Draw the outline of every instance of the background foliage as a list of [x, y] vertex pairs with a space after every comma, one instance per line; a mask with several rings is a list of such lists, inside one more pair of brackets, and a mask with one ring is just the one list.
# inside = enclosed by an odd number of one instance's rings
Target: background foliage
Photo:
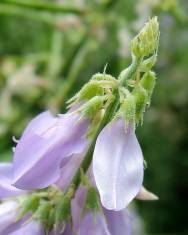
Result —
[[148, 234], [156, 234], [163, 233], [188, 234], [187, 220], [188, 202], [187, 204], [188, 192], [187, 188], [188, 182], [187, 172], [188, 166], [188, 147], [187, 143], [188, 129], [188, 65], [188, 19], [186, 14], [188, 7], [188, 1], [164, 0], [118, 0], [114, 1], [106, 0], [64, 0], [60, 1], [14, 0], [1, 0], [0, 5], [0, 154], [0, 161], [11, 160], [13, 143], [12, 136], [19, 138], [23, 129], [31, 118], [41, 111], [48, 108], [55, 112], [63, 112], [65, 108], [65, 101], [87, 81], [94, 73], [103, 71], [104, 65], [108, 63], [107, 72], [115, 76], [128, 65], [130, 58], [130, 41], [151, 15], [158, 15], [161, 28], [161, 35], [159, 55], [156, 69], [158, 77], [157, 85], [150, 110], [146, 113], [143, 127], [139, 127], [137, 131], [148, 166], [145, 172], [145, 186], [161, 197], [158, 202], [136, 202], [140, 214]]

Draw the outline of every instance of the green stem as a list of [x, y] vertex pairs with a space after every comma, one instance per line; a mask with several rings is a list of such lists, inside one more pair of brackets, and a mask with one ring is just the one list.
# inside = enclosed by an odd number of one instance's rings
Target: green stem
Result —
[[59, 75], [62, 67], [63, 61], [62, 57], [63, 45], [63, 36], [64, 36], [62, 31], [55, 29], [52, 36], [51, 54], [50, 54], [48, 66], [48, 76], [50, 80], [53, 79], [57, 78]]
[[49, 59], [48, 59], [50, 55], [48, 52], [43, 52], [39, 53], [23, 54], [13, 55], [15, 54], [10, 54], [0, 55], [0, 60], [1, 58], [14, 60], [16, 61], [21, 62], [35, 63], [48, 62]]
[[89, 40], [88, 42], [85, 42], [79, 50], [72, 63], [70, 67], [69, 72], [66, 78], [66, 80], [58, 90], [56, 95], [55, 98], [55, 103], [57, 103], [58, 108], [62, 102], [63, 103], [65, 99], [68, 95], [74, 84], [76, 80], [78, 75], [83, 68], [83, 67], [87, 65], [86, 60], [87, 62], [87, 58], [90, 53], [94, 48], [93, 46], [93, 42]]
[[104, 4], [103, 2], [102, 8], [106, 10], [111, 9], [112, 9], [112, 8], [118, 1], [119, 0], [113, 1], [115, 0], [110, 0], [106, 1]]
[[138, 58], [134, 56], [132, 58], [132, 62], [130, 66], [121, 72], [118, 79], [119, 80], [121, 85], [124, 86], [126, 86], [127, 80], [131, 79], [134, 75], [136, 72], [138, 68], [140, 63], [141, 63], [142, 59], [143, 58]]
[[3, 2], [8, 3], [13, 5], [17, 5], [21, 6], [35, 9], [40, 10], [45, 10], [53, 12], [66, 13], [71, 13], [79, 15], [82, 15], [86, 13], [83, 9], [74, 6], [68, 5], [58, 4], [45, 1], [37, 0], [38, 1], [34, 0], [0, 0]]
[[37, 21], [41, 22], [54, 26], [58, 26], [57, 18], [51, 14], [47, 12], [39, 12], [35, 10], [24, 8], [17, 6], [13, 6], [8, 4], [0, 3], [0, 14], [3, 15], [12, 15], [27, 18]]

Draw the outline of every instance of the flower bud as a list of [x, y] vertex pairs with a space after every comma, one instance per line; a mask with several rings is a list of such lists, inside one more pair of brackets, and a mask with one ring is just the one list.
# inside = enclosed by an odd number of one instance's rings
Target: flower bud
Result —
[[84, 85], [82, 89], [81, 89], [76, 95], [77, 102], [78, 101], [88, 100], [94, 97], [95, 96], [99, 95], [103, 95], [103, 89], [100, 85], [100, 84], [94, 81], [91, 81]]
[[55, 210], [52, 206], [49, 212], [48, 223], [47, 222], [46, 227], [47, 231], [50, 231], [53, 227], [55, 223]]
[[49, 202], [43, 202], [38, 208], [35, 214], [34, 213], [34, 217], [37, 221], [38, 220], [42, 223], [47, 225], [48, 223], [50, 213], [52, 206]]
[[67, 102], [68, 103], [69, 103], [71, 107], [75, 102], [82, 101], [87, 101], [91, 99], [96, 96], [101, 96], [105, 94], [105, 89], [112, 89], [118, 85], [118, 81], [110, 75], [102, 74], [97, 74], [92, 77], [92, 78], [88, 83], [84, 85], [80, 91]]
[[110, 75], [109, 74], [101, 73], [95, 73], [97, 74], [93, 75], [91, 79], [94, 80], [100, 81], [102, 80], [105, 81], [103, 80], [112, 81], [116, 81], [116, 79]]
[[89, 117], [93, 117], [103, 106], [104, 102], [107, 98], [107, 96], [96, 96], [94, 97], [80, 107], [78, 110], [79, 111], [85, 116]]
[[143, 87], [139, 86], [134, 89], [133, 94], [135, 98], [136, 104], [136, 121], [137, 125], [141, 120], [141, 123], [143, 123], [143, 114], [145, 110], [146, 105], [148, 100], [148, 96], [146, 91]]
[[141, 57], [148, 56], [151, 54], [155, 53], [158, 47], [159, 31], [159, 25], [157, 19], [157, 17], [153, 17], [144, 27], [138, 35], [133, 39], [131, 43], [132, 53], [137, 57]]
[[147, 102], [149, 106], [150, 103], [151, 96], [152, 94], [155, 86], [156, 80], [156, 76], [154, 72], [150, 71], [150, 72], [145, 73], [143, 77], [140, 82], [141, 86], [147, 91], [148, 95], [148, 100]]
[[157, 54], [155, 54], [153, 55], [142, 62], [140, 67], [140, 71], [142, 72], [146, 72], [150, 71], [153, 66], [155, 65], [157, 58]]
[[87, 190], [86, 203], [86, 208], [96, 212], [97, 211], [100, 209], [99, 198], [99, 196], [97, 190], [93, 187], [89, 187], [88, 192]]
[[34, 212], [36, 211], [39, 205], [40, 199], [37, 195], [27, 195], [27, 199], [26, 197], [21, 203], [21, 211], [19, 215], [19, 218], [21, 218], [27, 213], [31, 211]]
[[57, 204], [55, 211], [55, 224], [57, 228], [61, 223], [62, 223], [69, 220], [71, 217], [71, 197], [70, 199], [69, 195], [64, 195], [66, 196], [61, 197]]
[[122, 104], [120, 108], [120, 113], [125, 121], [126, 127], [127, 127], [130, 122], [136, 123], [135, 122], [135, 120], [136, 106], [135, 98], [132, 94], [128, 94], [126, 98], [124, 99]]

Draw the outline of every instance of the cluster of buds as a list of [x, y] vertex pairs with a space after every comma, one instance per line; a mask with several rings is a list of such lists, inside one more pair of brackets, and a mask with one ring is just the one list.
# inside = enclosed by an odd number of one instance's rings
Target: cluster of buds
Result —
[[131, 45], [132, 49], [132, 53], [137, 57], [141, 57], [148, 56], [152, 54], [154, 54], [158, 47], [159, 35], [159, 25], [156, 16], [149, 21], [141, 31], [132, 41]]
[[159, 40], [159, 25], [156, 16], [149, 21], [137, 36], [133, 39], [131, 44], [132, 50], [133, 64], [125, 70], [121, 72], [120, 77], [121, 83], [123, 78], [126, 82], [124, 87], [120, 87], [119, 92], [121, 100], [120, 110], [118, 114], [124, 117], [126, 124], [132, 123], [135, 125], [143, 122], [143, 115], [145, 111], [146, 107], [150, 105], [152, 94], [155, 86], [156, 80], [156, 76], [152, 69], [155, 64], [157, 57], [158, 48]]
[[118, 80], [105, 72], [95, 74], [74, 97], [69, 100], [68, 112], [54, 116], [48, 111], [41, 113], [30, 122], [24, 131], [14, 150], [13, 163], [0, 164], [0, 197], [2, 201], [0, 213], [0, 235], [18, 235], [23, 234], [42, 235], [46, 234], [53, 235], [71, 235], [75, 234], [82, 235], [94, 234], [115, 235], [131, 234], [131, 217], [126, 208], [134, 198], [145, 200], [154, 200], [158, 198], [143, 187], [144, 163], [143, 155], [135, 133], [135, 125], [143, 121], [143, 113], [150, 102], [156, 79], [155, 73], [151, 71], [156, 59], [158, 45], [159, 31], [157, 19], [153, 18], [146, 25], [140, 33], [132, 42], [133, 61], [130, 67], [121, 73]]

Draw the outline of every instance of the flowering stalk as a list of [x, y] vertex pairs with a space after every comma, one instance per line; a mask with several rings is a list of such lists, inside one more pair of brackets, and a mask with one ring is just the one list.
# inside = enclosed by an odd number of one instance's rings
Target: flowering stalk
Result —
[[[146, 35], [152, 33], [150, 32], [154, 30], [157, 32], [155, 36], [154, 34], [152, 39], [150, 43], [155, 42], [152, 44], [155, 44], [153, 48], [145, 48], [142, 53], [137, 56], [133, 53], [136, 53], [136, 48], [135, 51], [133, 50], [132, 58], [132, 62], [130, 66], [126, 69], [121, 72], [118, 78], [119, 82], [119, 86], [127, 86], [127, 82], [131, 79], [139, 68], [142, 62], [145, 55], [150, 55], [156, 51], [158, 50], [158, 40], [159, 36], [158, 25], [156, 17], [155, 17], [146, 25], [146, 29], [143, 29], [142, 34], [146, 33]], [[93, 140], [83, 161], [73, 179], [71, 185], [74, 187], [75, 191], [78, 187], [81, 181], [81, 173], [80, 169], [81, 169], [86, 173], [91, 163], [95, 146], [96, 140], [98, 136], [101, 131], [112, 119], [117, 111], [118, 108], [120, 104], [119, 96], [118, 92], [118, 88], [117, 87], [114, 91], [115, 100], [109, 105], [101, 122], [93, 138]], [[138, 41], [134, 42], [135, 38], [134, 40], [133, 38], [132, 47], [135, 47], [139, 45]], [[147, 43], [144, 38], [142, 44], [146, 44], [147, 46]], [[148, 26], [149, 28], [149, 32], [147, 31]], [[138, 35], [135, 39], [137, 40]]]
[[[143, 116], [145, 109], [149, 106], [156, 79], [155, 75], [151, 70], [156, 60], [159, 32], [157, 19], [155, 17], [148, 22], [140, 33], [132, 40], [132, 64], [120, 74], [118, 80], [104, 72], [96, 74], [82, 88], [77, 94], [68, 101], [70, 110], [65, 114], [61, 114], [55, 117], [48, 112], [44, 112], [32, 120], [23, 133], [15, 148], [13, 164], [1, 165], [0, 180], [0, 195], [2, 199], [13, 196], [11, 200], [16, 201], [16, 207], [13, 211], [13, 217], [19, 210], [18, 222], [12, 226], [12, 217], [8, 218], [4, 231], [30, 231], [32, 226], [36, 230], [35, 234], [44, 234], [44, 232], [52, 234], [64, 234], [72, 235], [75, 231], [81, 235], [89, 234], [123, 235], [125, 231], [130, 235], [130, 220], [126, 208], [131, 201], [136, 197], [142, 200], [157, 200], [156, 196], [148, 191], [143, 187], [144, 161], [141, 149], [135, 134], [135, 126], [143, 122]], [[20, 228], [21, 221], [28, 218], [30, 223]], [[13, 175], [9, 172], [13, 168]], [[36, 190], [31, 192], [25, 190]]]

